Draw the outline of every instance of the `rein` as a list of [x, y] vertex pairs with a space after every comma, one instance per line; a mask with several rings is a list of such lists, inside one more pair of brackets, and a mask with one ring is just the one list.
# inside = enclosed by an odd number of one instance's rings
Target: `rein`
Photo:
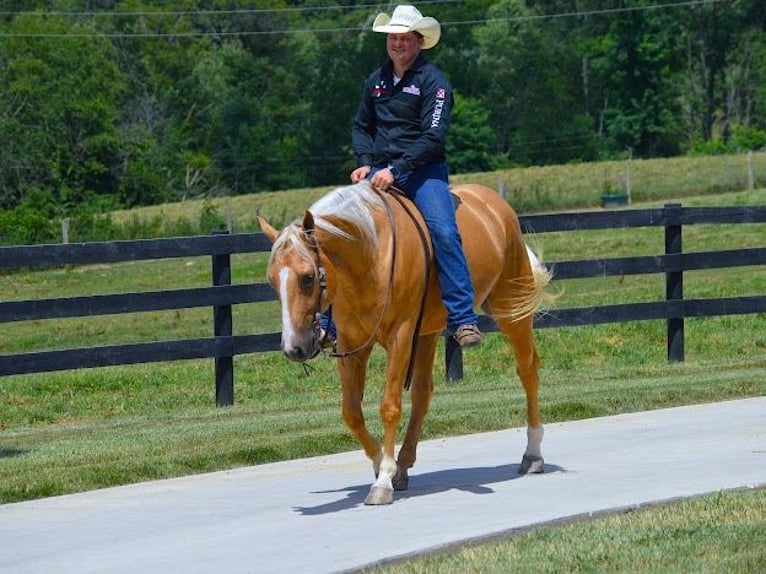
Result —
[[[431, 255], [428, 243], [428, 238], [425, 231], [405, 200], [406, 194], [400, 189], [392, 185], [390, 195], [395, 198], [408, 215], [418, 231], [425, 254], [425, 267], [424, 282], [419, 313], [416, 323], [411, 346], [411, 355], [405, 380], [404, 385], [405, 390], [409, 390], [414, 368], [414, 361], [417, 349], [417, 345], [424, 316], [425, 306], [426, 299], [431, 270]], [[395, 229], [392, 226], [392, 232], [395, 238], [396, 234]]]

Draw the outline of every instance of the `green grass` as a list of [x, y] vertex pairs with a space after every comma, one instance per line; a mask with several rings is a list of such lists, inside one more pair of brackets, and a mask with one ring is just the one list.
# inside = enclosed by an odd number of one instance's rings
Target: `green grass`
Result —
[[489, 543], [469, 546], [396, 564], [372, 568], [366, 572], [381, 574], [472, 573], [538, 572], [543, 573], [634, 573], [657, 572], [691, 573], [708, 572], [763, 572], [766, 566], [766, 489], [719, 493], [693, 498], [672, 504], [655, 506], [550, 528], [542, 528]]

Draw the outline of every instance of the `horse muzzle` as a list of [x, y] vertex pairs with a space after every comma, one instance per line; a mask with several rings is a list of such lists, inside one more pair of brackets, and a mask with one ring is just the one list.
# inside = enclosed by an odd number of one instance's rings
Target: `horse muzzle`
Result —
[[282, 351], [287, 358], [292, 361], [302, 363], [306, 362], [316, 357], [321, 352], [321, 347], [317, 339], [312, 332], [311, 336], [294, 338], [291, 340], [282, 339]]

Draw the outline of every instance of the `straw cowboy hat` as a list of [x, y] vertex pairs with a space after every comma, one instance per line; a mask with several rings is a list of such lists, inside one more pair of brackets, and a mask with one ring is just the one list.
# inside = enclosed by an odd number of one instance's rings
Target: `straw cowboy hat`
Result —
[[419, 10], [410, 5], [400, 5], [395, 8], [393, 13], [390, 17], [385, 13], [379, 13], [374, 20], [372, 28], [374, 32], [401, 34], [409, 32], [416, 32], [422, 35], [424, 39], [422, 49], [428, 49], [434, 47], [438, 42], [440, 38], [441, 28], [439, 22], [435, 19], [431, 17], [423, 17]]

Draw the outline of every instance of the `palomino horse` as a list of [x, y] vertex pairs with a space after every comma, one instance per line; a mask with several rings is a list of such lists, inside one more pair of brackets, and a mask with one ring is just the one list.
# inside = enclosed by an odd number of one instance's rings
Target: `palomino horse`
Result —
[[[400, 195], [378, 192], [367, 181], [328, 192], [307, 210], [303, 219], [289, 225], [279, 232], [259, 216], [260, 227], [273, 243], [267, 277], [279, 296], [282, 321], [281, 349], [289, 359], [303, 363], [319, 353], [318, 322], [321, 313], [331, 304], [338, 333], [336, 354], [342, 386], [342, 411], [344, 420], [371, 460], [376, 478], [364, 503], [368, 504], [392, 504], [395, 491], [408, 488], [408, 470], [416, 460], [416, 449], [433, 390], [432, 368], [439, 337], [446, 325], [446, 310], [442, 303], [435, 271], [431, 272], [432, 255], [424, 224], [415, 206]], [[461, 185], [453, 188], [457, 206], [456, 215], [475, 288], [476, 304], [493, 319], [511, 343], [527, 401], [527, 445], [519, 473], [543, 472], [541, 449], [543, 433], [538, 403], [538, 359], [533, 336], [533, 314], [545, 296], [544, 287], [552, 277], [525, 245], [515, 211], [492, 189], [480, 185]], [[384, 434], [381, 442], [366, 429], [362, 406], [368, 361], [376, 342], [387, 352], [387, 377], [379, 408]], [[397, 430], [402, 414], [402, 394], [411, 381], [411, 415], [397, 459], [394, 454]]]

